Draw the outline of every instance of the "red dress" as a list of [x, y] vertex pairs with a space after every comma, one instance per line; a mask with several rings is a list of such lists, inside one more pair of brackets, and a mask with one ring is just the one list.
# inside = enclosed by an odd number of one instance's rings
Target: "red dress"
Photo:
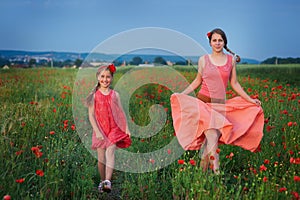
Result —
[[[242, 148], [253, 152], [258, 148], [263, 136], [264, 119], [264, 115], [262, 107], [256, 105], [248, 102], [239, 96], [225, 101], [225, 103], [205, 103], [199, 99], [188, 95], [175, 93], [176, 94], [171, 95], [171, 103], [173, 123], [177, 138], [181, 146], [186, 150], [199, 150], [205, 141], [205, 137], [204, 132], [209, 129], [217, 129], [220, 133], [219, 144], [228, 144], [242, 147]], [[205, 58], [205, 67], [203, 71], [203, 82], [201, 90], [199, 92], [200, 94], [209, 95], [209, 97], [218, 99], [225, 98], [227, 84], [232, 67], [231, 63], [232, 59], [231, 56], [226, 56], [229, 58], [225, 66], [214, 66], [210, 61], [208, 55]]]
[[100, 90], [97, 90], [94, 97], [94, 109], [96, 121], [100, 130], [104, 136], [104, 140], [98, 140], [96, 137], [95, 131], [93, 131], [92, 140], [92, 149], [102, 148], [104, 149], [108, 147], [113, 144], [120, 148], [128, 148], [131, 144], [131, 140], [129, 136], [125, 133], [127, 124], [125, 115], [123, 111], [119, 106], [118, 101], [116, 97], [116, 92], [113, 90], [110, 91], [108, 95], [104, 95]]

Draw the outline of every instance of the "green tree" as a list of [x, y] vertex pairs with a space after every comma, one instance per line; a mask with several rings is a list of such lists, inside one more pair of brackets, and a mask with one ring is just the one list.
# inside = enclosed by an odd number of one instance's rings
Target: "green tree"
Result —
[[80, 59], [76, 59], [74, 63], [76, 66], [76, 67], [80, 67], [83, 61]]
[[134, 57], [130, 63], [132, 65], [138, 65], [142, 63], [143, 61], [141, 57], [137, 56], [135, 57]]
[[10, 65], [10, 61], [6, 59], [5, 58], [0, 56], [0, 67], [2, 67], [6, 65]]
[[155, 64], [159, 64], [166, 65], [166, 61], [160, 56], [156, 57], [155, 56], [154, 62]]
[[32, 67], [36, 66], [37, 61], [35, 60], [37, 59], [31, 58], [29, 61], [28, 65], [30, 66], [28, 67]]

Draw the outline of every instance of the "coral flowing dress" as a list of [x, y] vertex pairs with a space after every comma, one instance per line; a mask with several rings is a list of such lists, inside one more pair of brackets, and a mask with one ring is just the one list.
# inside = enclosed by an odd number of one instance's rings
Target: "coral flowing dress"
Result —
[[118, 100], [116, 97], [116, 92], [113, 90], [110, 91], [109, 94], [105, 95], [99, 90], [97, 90], [94, 96], [94, 109], [96, 121], [100, 130], [103, 134], [105, 140], [98, 140], [94, 131], [92, 137], [92, 149], [102, 148], [105, 149], [111, 145], [116, 144], [117, 147], [122, 148], [128, 148], [131, 144], [131, 140], [129, 136], [125, 133], [127, 124], [125, 114], [122, 109], [119, 105]]
[[253, 152], [258, 149], [261, 140], [263, 136], [264, 114], [261, 107], [251, 103], [238, 96], [231, 99], [225, 100], [226, 89], [232, 67], [232, 56], [227, 55], [227, 63], [223, 66], [214, 66], [210, 60], [208, 54], [205, 57], [205, 67], [203, 68], [202, 75], [203, 82], [199, 93], [203, 95], [207, 95], [211, 98], [219, 99], [223, 97], [225, 103], [206, 103], [195, 97], [177, 93], [172, 94], [170, 99], [172, 112], [173, 124], [177, 138], [181, 146], [186, 150], [199, 150], [205, 141], [204, 131], [211, 129], [217, 129], [220, 133], [219, 144], [228, 144], [242, 147], [242, 148]]

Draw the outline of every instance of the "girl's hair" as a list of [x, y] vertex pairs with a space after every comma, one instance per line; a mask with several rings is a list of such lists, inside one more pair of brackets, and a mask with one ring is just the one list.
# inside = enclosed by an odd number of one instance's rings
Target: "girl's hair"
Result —
[[100, 84], [98, 80], [98, 76], [105, 70], [110, 72], [110, 73], [113, 78], [114, 73], [116, 70], [114, 65], [112, 64], [108, 65], [103, 65], [99, 67], [96, 73], [97, 84], [95, 86], [89, 94], [86, 99], [85, 104], [85, 105], [89, 107], [89, 106], [93, 105], [94, 97], [95, 92], [100, 88]]
[[209, 40], [210, 43], [211, 41], [212, 35], [215, 33], [219, 34], [220, 36], [221, 34], [222, 40], [223, 38], [225, 44], [224, 47], [225, 50], [230, 53], [235, 57], [236, 61], [236, 62], [240, 62], [240, 60], [241, 60], [239, 56], [230, 50], [227, 46], [227, 38], [225, 32], [219, 28], [215, 28], [217, 29], [214, 29], [211, 31], [207, 33], [207, 36]]

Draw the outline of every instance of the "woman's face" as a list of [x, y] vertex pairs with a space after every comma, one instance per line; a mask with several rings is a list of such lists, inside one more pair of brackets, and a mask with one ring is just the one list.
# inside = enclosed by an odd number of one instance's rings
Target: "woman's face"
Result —
[[98, 76], [98, 81], [100, 85], [100, 87], [106, 89], [104, 88], [108, 88], [111, 84], [113, 78], [109, 70], [103, 70]]
[[210, 45], [211, 45], [213, 51], [218, 52], [224, 51], [223, 50], [223, 48], [225, 44], [223, 39], [221, 35], [217, 33], [213, 33], [211, 39]]

